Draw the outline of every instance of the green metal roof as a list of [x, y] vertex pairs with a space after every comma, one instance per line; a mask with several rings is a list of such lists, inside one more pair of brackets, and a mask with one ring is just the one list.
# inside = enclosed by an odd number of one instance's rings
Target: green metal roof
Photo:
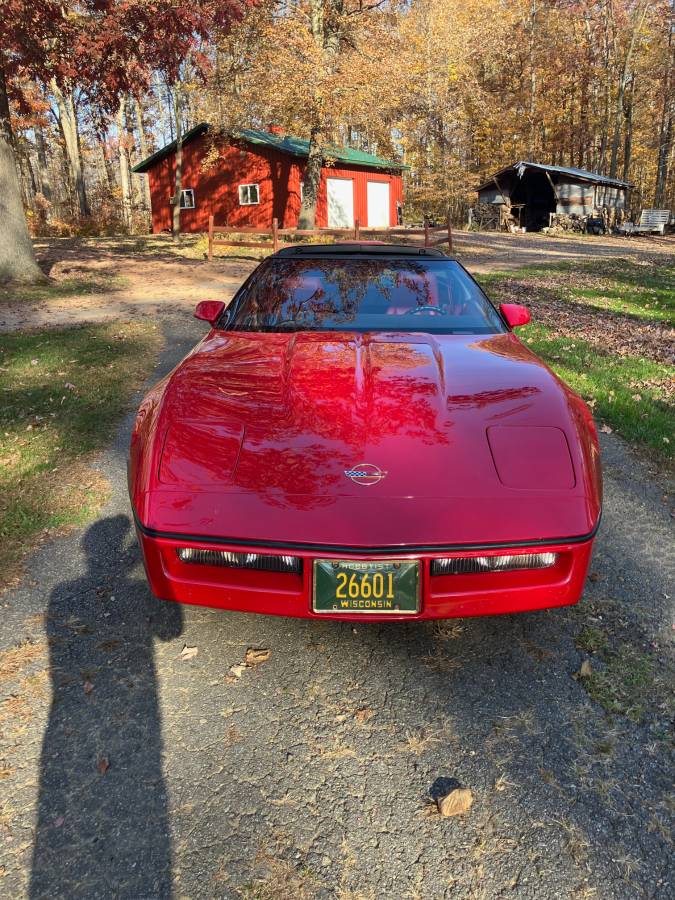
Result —
[[[232, 135], [232, 139], [241, 140], [253, 145], [269, 147], [296, 157], [307, 158], [309, 150], [309, 141], [301, 138], [252, 129], [241, 129]], [[399, 161], [388, 160], [356, 149], [331, 145], [323, 145], [323, 157], [335, 162], [380, 169], [405, 169], [410, 168]], [[132, 171], [136, 173], [144, 173], [155, 164], [176, 150], [176, 141], [174, 140], [133, 167]], [[183, 145], [209, 130], [208, 124], [202, 123], [187, 131], [183, 137]]]

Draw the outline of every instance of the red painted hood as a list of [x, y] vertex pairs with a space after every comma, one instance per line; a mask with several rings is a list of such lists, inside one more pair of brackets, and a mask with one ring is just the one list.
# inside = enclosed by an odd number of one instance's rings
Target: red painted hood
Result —
[[[144, 525], [160, 530], [243, 539], [362, 546], [481, 543], [567, 537], [589, 533], [596, 523], [600, 503], [596, 445], [588, 411], [515, 336], [358, 335], [351, 333], [255, 334], [212, 332], [175, 372], [166, 387], [155, 431], [157, 467], [135, 493], [137, 511]], [[345, 473], [361, 463], [373, 464], [387, 474], [377, 485], [355, 484]]]

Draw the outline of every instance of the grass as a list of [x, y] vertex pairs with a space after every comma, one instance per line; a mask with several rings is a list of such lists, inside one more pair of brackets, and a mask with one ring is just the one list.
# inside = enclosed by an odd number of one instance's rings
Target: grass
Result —
[[[587, 655], [590, 669], [581, 669], [577, 678], [591, 698], [608, 713], [622, 715], [638, 723], [649, 715], [654, 716], [661, 722], [670, 722], [673, 711], [672, 680], [672, 666], [666, 655], [660, 656], [655, 646], [634, 623], [629, 623], [617, 609], [605, 601], [602, 605], [603, 625], [584, 623], [575, 638], [576, 647]], [[611, 754], [616, 737], [611, 732], [596, 745], [596, 754]], [[588, 612], [595, 611], [592, 604]]]
[[[560, 377], [589, 402], [597, 418], [629, 441], [649, 450], [663, 462], [672, 461], [675, 445], [675, 415], [672, 402], [672, 390], [675, 368], [667, 363], [666, 336], [663, 330], [675, 324], [675, 259], [662, 257], [658, 259], [608, 259], [527, 267], [509, 272], [483, 274], [479, 278], [495, 301], [524, 302], [531, 305], [534, 322], [519, 331], [519, 335]], [[630, 344], [630, 339], [638, 337], [641, 341]]]
[[128, 404], [132, 392], [148, 376], [162, 341], [156, 326], [146, 322], [129, 324], [117, 323], [42, 332], [19, 332], [3, 335], [0, 351], [0, 584], [7, 584], [18, 574], [22, 560], [46, 531], [82, 524], [94, 515], [107, 495], [107, 483], [90, 468], [91, 455], [103, 448]]
[[627, 316], [675, 325], [675, 259], [662, 257], [655, 259], [597, 258], [591, 261], [564, 262], [520, 268], [516, 271], [483, 274], [478, 277], [488, 288], [507, 279], [525, 280], [536, 282], [556, 291], [560, 300], [580, 302], [599, 311], [608, 311]]
[[602, 669], [592, 668], [590, 674], [580, 677], [580, 681], [591, 698], [601, 705], [607, 712], [624, 715], [635, 722], [639, 722], [647, 709], [655, 684], [655, 665], [651, 657], [630, 644], [621, 644], [614, 650], [606, 647], [597, 654], [604, 664]]
[[581, 267], [566, 266], [561, 270], [571, 274], [590, 272], [606, 283], [588, 287], [580, 286], [574, 289], [575, 296], [586, 301], [589, 305], [627, 315], [661, 321], [675, 326], [675, 261], [671, 263], [662, 262], [657, 265], [640, 264], [624, 259], [618, 265], [616, 261], [602, 260], [592, 266], [585, 264]]
[[663, 460], [671, 459], [675, 448], [675, 412], [667, 394], [675, 371], [672, 367], [642, 358], [603, 353], [587, 341], [556, 336], [549, 327], [532, 324], [520, 331], [520, 336], [561, 378], [590, 403], [596, 416], [627, 440], [650, 448]]
[[120, 277], [113, 277], [107, 275], [103, 277], [85, 277], [65, 279], [61, 281], [52, 281], [46, 284], [28, 285], [15, 284], [10, 287], [0, 287], [0, 304], [14, 302], [41, 302], [79, 296], [110, 293], [122, 289], [125, 285], [125, 280]]

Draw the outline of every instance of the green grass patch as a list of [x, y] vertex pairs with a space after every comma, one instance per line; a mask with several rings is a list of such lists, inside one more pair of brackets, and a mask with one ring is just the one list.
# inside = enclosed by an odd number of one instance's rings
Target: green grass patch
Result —
[[117, 323], [42, 332], [19, 332], [3, 335], [0, 351], [0, 583], [6, 583], [18, 572], [22, 559], [46, 530], [85, 523], [94, 514], [107, 494], [107, 484], [89, 465], [92, 454], [106, 445], [133, 392], [149, 374], [162, 341], [158, 327], [146, 322], [126, 324]]
[[27, 285], [16, 285], [0, 287], [0, 304], [12, 302], [39, 302], [52, 300], [67, 299], [71, 297], [110, 293], [121, 289], [126, 285], [126, 280], [120, 277], [84, 277], [59, 280], [55, 280], [45, 284]]
[[494, 288], [498, 291], [500, 284], [507, 280], [522, 282], [532, 281], [533, 287], [541, 287], [558, 294], [560, 300], [578, 302], [602, 311], [675, 325], [675, 260], [672, 256], [641, 261], [623, 258], [599, 258], [592, 261], [571, 261], [524, 267], [514, 271], [494, 272], [477, 276], [487, 289]]
[[[671, 257], [638, 259], [611, 258], [564, 262], [481, 275], [479, 279], [495, 302], [523, 302], [532, 304], [534, 323], [519, 331], [519, 335], [560, 377], [588, 401], [597, 417], [627, 440], [650, 450], [662, 461], [672, 460], [675, 447], [675, 415], [672, 403], [672, 389], [675, 367], [669, 365], [665, 337], [660, 329], [675, 324], [675, 259]], [[640, 355], [627, 353], [621, 344], [631, 347], [630, 337], [635, 337]]]
[[675, 442], [675, 415], [668, 397], [668, 387], [675, 374], [673, 367], [657, 363], [641, 358], [604, 354], [585, 340], [555, 336], [552, 330], [532, 323], [518, 332], [522, 340], [550, 365], [559, 376], [590, 403], [595, 415], [628, 440], [648, 447], [665, 460], [672, 459]]
[[609, 646], [608, 640], [604, 632], [600, 629], [594, 626], [587, 625], [582, 628], [576, 639], [576, 643], [577, 647], [590, 654], [597, 653], [605, 654], [608, 650]]
[[603, 661], [604, 665], [603, 669], [596, 669], [592, 666], [589, 674], [580, 676], [579, 680], [591, 698], [602, 706], [607, 712], [624, 715], [634, 721], [639, 722], [650, 705], [655, 688], [655, 667], [653, 659], [647, 654], [628, 644], [621, 644], [614, 650], [610, 650], [606, 644], [598, 650], [598, 655]]
[[[604, 260], [592, 267], [585, 263], [580, 271], [591, 274], [601, 282], [597, 285], [581, 286], [574, 289], [574, 296], [584, 299], [589, 305], [626, 315], [675, 324], [675, 261], [656, 265], [641, 265], [625, 260], [619, 262]], [[569, 266], [562, 270], [572, 275], [580, 270]]]

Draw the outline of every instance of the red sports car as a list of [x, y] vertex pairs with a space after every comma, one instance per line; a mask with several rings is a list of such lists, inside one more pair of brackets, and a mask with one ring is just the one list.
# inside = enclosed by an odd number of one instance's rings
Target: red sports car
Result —
[[492, 304], [460, 263], [435, 250], [375, 244], [287, 247], [261, 263], [227, 306], [219, 301], [200, 302], [195, 313], [212, 327], [188, 357], [143, 400], [133, 432], [129, 466], [129, 489], [149, 583], [158, 598], [227, 609], [291, 616], [359, 620], [410, 620], [503, 613], [574, 604], [580, 598], [601, 513], [601, 474], [596, 431], [589, 408], [511, 332], [530, 319], [526, 307]]

